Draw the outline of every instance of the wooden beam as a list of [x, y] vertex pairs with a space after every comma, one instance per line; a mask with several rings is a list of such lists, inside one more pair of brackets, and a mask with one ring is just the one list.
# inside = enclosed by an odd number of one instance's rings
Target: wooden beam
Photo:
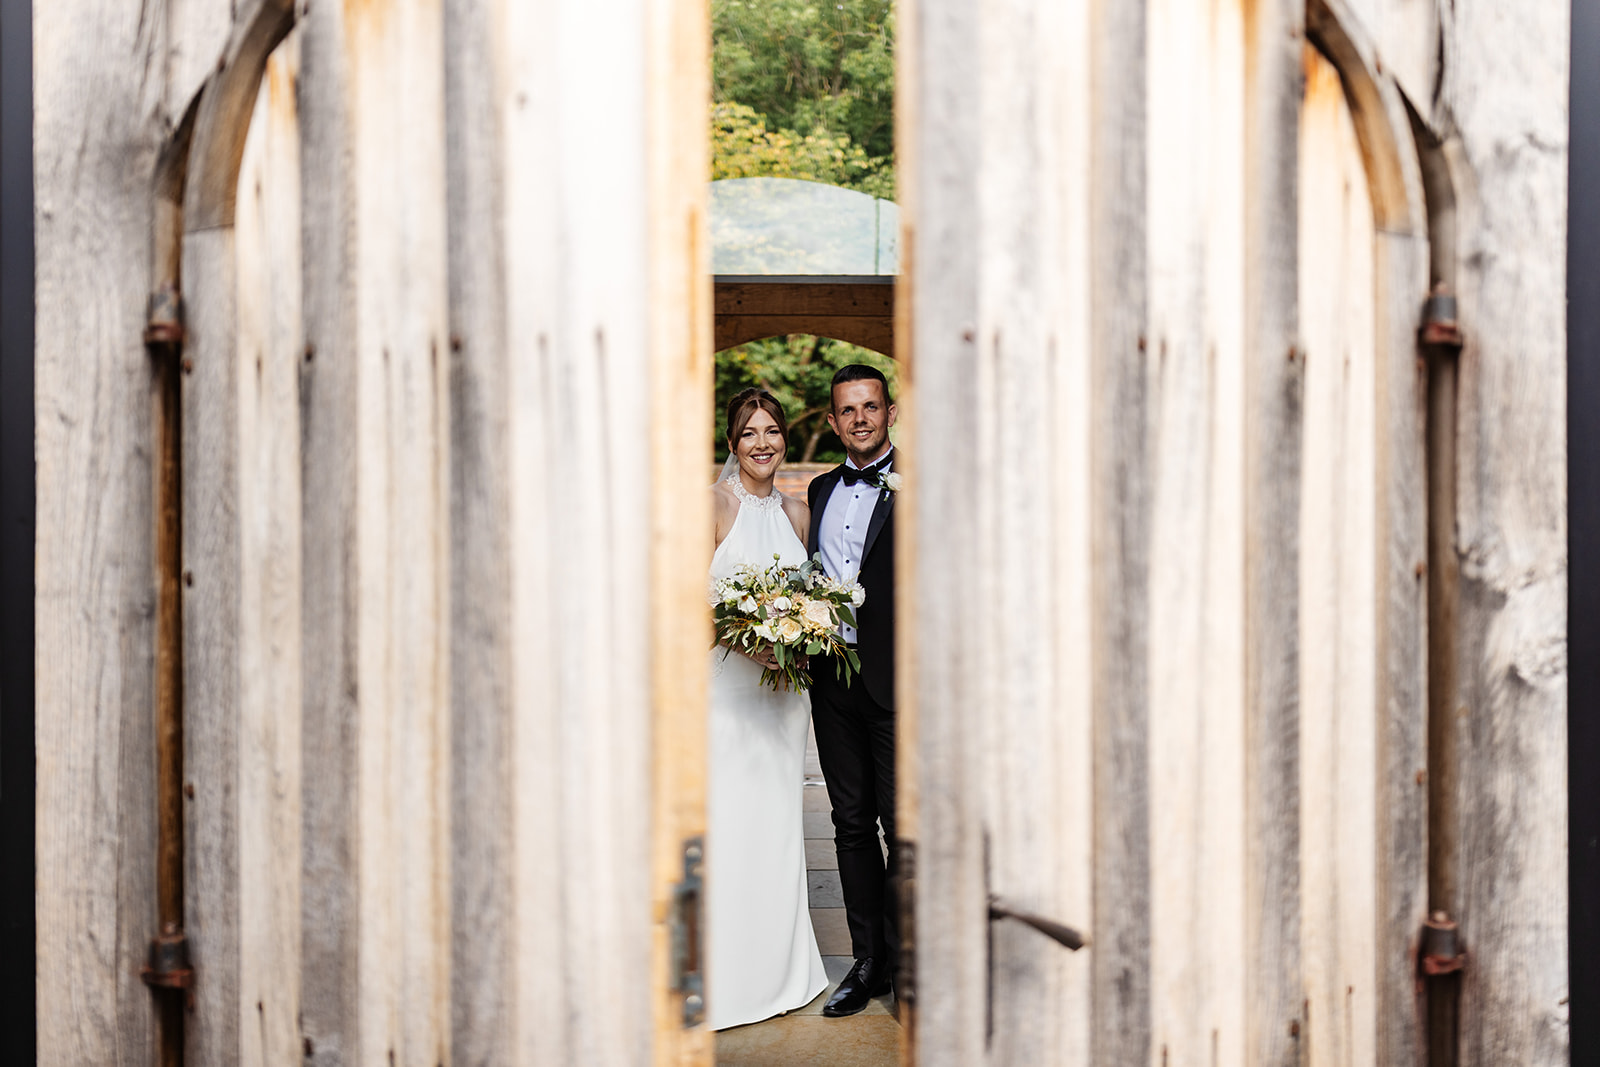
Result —
[[719, 351], [763, 337], [802, 333], [830, 337], [887, 354], [894, 354], [894, 311], [895, 285], [893, 279], [745, 278], [718, 277], [715, 282], [715, 349]]

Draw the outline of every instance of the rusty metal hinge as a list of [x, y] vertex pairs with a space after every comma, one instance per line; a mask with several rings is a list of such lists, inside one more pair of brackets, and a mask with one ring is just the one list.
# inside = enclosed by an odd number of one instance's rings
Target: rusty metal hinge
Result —
[[188, 989], [193, 985], [194, 971], [190, 962], [186, 937], [176, 924], [171, 922], [164, 924], [162, 933], [151, 941], [147, 963], [141, 970], [141, 978], [150, 987], [160, 989]]
[[150, 294], [147, 309], [147, 318], [143, 338], [146, 345], [153, 348], [181, 345], [185, 338], [184, 311], [181, 293], [175, 285], [169, 283]]
[[1465, 967], [1467, 955], [1460, 945], [1458, 924], [1451, 920], [1445, 912], [1437, 911], [1424, 923], [1419, 954], [1419, 969], [1425, 977], [1437, 977], [1462, 971]]
[[683, 879], [674, 885], [672, 911], [669, 921], [671, 952], [671, 990], [683, 996], [682, 1026], [688, 1028], [703, 1024], [705, 1015], [702, 951], [703, 864], [704, 849], [702, 837], [695, 836], [685, 841], [683, 847]]
[[1447, 284], [1441, 282], [1434, 287], [1424, 304], [1422, 324], [1419, 333], [1421, 345], [1437, 350], [1445, 350], [1451, 354], [1458, 354], [1463, 346], [1464, 340], [1458, 321], [1458, 306], [1456, 296]]

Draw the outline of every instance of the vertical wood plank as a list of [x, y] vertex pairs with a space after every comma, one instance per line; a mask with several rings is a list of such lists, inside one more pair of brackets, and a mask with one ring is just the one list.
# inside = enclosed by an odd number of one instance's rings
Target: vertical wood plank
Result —
[[653, 1040], [650, 799], [651, 795], [651, 425], [649, 179], [647, 7], [633, 1], [603, 6], [574, 2], [506, 6], [505, 243], [509, 349], [511, 581], [513, 720], [518, 1054], [528, 1062], [636, 1063], [650, 1059]]
[[910, 114], [899, 126], [915, 148], [901, 159], [902, 218], [910, 218], [902, 262], [909, 267], [911, 329], [900, 332], [908, 487], [905, 502], [915, 504], [897, 536], [912, 549], [899, 564], [899, 612], [913, 605], [914, 633], [897, 667], [912, 665], [912, 683], [900, 687], [899, 721], [908, 723], [918, 751], [899, 760], [917, 786], [914, 826], [917, 854], [915, 914], [917, 943], [916, 1061], [920, 1063], [978, 1063], [984, 1057], [988, 1001], [981, 767], [973, 757], [980, 735], [976, 722], [956, 709], [976, 706], [983, 690], [969, 630], [962, 625], [959, 605], [979, 603], [983, 588], [969, 562], [979, 549], [978, 514], [963, 497], [983, 469], [975, 450], [974, 388], [978, 350], [980, 228], [978, 222], [981, 75], [969, 46], [981, 30], [977, 5], [924, 1], [900, 8], [902, 72], [897, 94]]
[[37, 496], [36, 585], [36, 817], [38, 1057], [42, 1065], [154, 1063], [154, 1011], [137, 971], [155, 927], [155, 811], [151, 656], [154, 634], [152, 373], [141, 339], [148, 275], [151, 176], [164, 131], [159, 124], [162, 77], [157, 29], [127, 5], [75, 0], [37, 7], [33, 19], [36, 64], [34, 74]]
[[1301, 990], [1299, 880], [1299, 542], [1303, 364], [1299, 350], [1297, 294], [1297, 159], [1303, 8], [1297, 0], [1257, 0], [1246, 8], [1245, 169], [1246, 546], [1245, 569], [1247, 636], [1246, 717], [1246, 1044], [1244, 1062], [1252, 1067], [1298, 1064], [1304, 1025]]
[[1150, 344], [1155, 350], [1151, 388], [1151, 543], [1149, 597], [1152, 1044], [1151, 1064], [1204, 1066], [1242, 1062], [1245, 1039], [1244, 902], [1244, 476], [1243, 247], [1243, 10], [1240, 4], [1195, 5], [1157, 0], [1149, 9], [1148, 122], [1149, 182]]
[[[977, 274], [980, 302], [976, 368], [967, 401], [976, 409], [975, 438], [963, 442], [981, 474], [958, 490], [977, 518], [978, 551], [967, 565], [979, 571], [981, 597], [960, 624], [974, 659], [982, 776], [980, 788], [963, 800], [981, 812], [989, 889], [1013, 903], [1083, 928], [1092, 920], [1093, 777], [1091, 769], [1091, 443], [1089, 275], [1090, 4], [1018, 1], [985, 10], [978, 42], [982, 144], [972, 163], [979, 173], [979, 258], [965, 268]], [[988, 1063], [1070, 1064], [1084, 1062], [1090, 1052], [1090, 956], [1072, 955], [1018, 923], [993, 923], [989, 947]]]
[[236, 1058], [240, 1042], [241, 958], [239, 785], [240, 781], [240, 553], [238, 279], [234, 228], [226, 225], [184, 235], [183, 263], [193, 280], [186, 317], [185, 370], [181, 384], [183, 427], [183, 651], [185, 820], [184, 825], [184, 915], [193, 966], [202, 978], [195, 990], [196, 1014], [185, 1026], [186, 1055], [200, 1060]]
[[1467, 341], [1459, 370], [1456, 546], [1461, 568], [1458, 656], [1460, 897], [1454, 906], [1471, 959], [1462, 994], [1461, 1063], [1564, 1064], [1569, 1057], [1566, 863], [1567, 578], [1564, 266], [1559, 251], [1566, 227], [1568, 7], [1552, 4], [1500, 10], [1464, 6], [1450, 11], [1442, 97], [1461, 137], [1457, 180], [1460, 265], [1457, 280]]
[[1360, 147], [1337, 69], [1309, 45], [1304, 51], [1306, 85], [1299, 135], [1299, 302], [1304, 365], [1304, 437], [1300, 528], [1301, 886], [1303, 970], [1307, 1003], [1306, 1051], [1314, 1063], [1376, 1062], [1377, 884], [1378, 575], [1377, 342], [1374, 216]]
[[244, 153], [237, 206], [235, 251], [238, 258], [237, 429], [239, 448], [238, 758], [239, 880], [236, 890], [240, 927], [238, 998], [231, 1008], [239, 1019], [239, 1047], [220, 1058], [265, 1067], [303, 1056], [298, 1017], [300, 1009], [301, 697], [301, 471], [298, 380], [302, 353], [299, 135], [294, 86], [298, 71], [298, 39], [291, 34], [269, 60]]
[[420, 1], [385, 5], [313, 4], [303, 28], [301, 84], [305, 332], [308, 346], [301, 377], [304, 456], [305, 644], [303, 972], [304, 1037], [334, 1058], [361, 1062], [436, 1063], [448, 1058], [449, 919], [449, 780], [447, 318], [442, 15], [438, 4]]
[[508, 370], [503, 232], [505, 167], [501, 133], [504, 123], [503, 6], [491, 0], [455, 0], [444, 5], [446, 153], [449, 220], [451, 552], [451, 732], [452, 835], [451, 1054], [457, 1067], [482, 1067], [515, 1062], [515, 943], [509, 936], [518, 909], [513, 871], [510, 576]]
[[1151, 353], [1146, 334], [1149, 314], [1147, 206], [1147, 5], [1141, 1], [1097, 0], [1092, 9], [1090, 305], [1093, 359], [1093, 469], [1094, 755], [1095, 823], [1094, 838], [1093, 1063], [1145, 1063], [1151, 1055], [1149, 708], [1150, 693], [1149, 594], [1151, 484], [1149, 448]]
[[653, 1062], [662, 1065], [710, 1064], [713, 1050], [710, 1032], [683, 1028], [683, 996], [670, 991], [672, 887], [684, 876], [684, 842], [705, 833], [707, 649], [712, 641], [703, 604], [710, 556], [708, 497], [700, 475], [711, 459], [704, 428], [711, 420], [713, 382], [712, 301], [707, 223], [709, 146], [704, 114], [710, 95], [710, 20], [707, 0], [648, 0], [645, 6], [645, 68], [648, 240], [648, 383], [650, 392], [651, 506], [650, 648], [652, 724], [652, 971], [655, 1035]]
[[979, 5], [945, 0], [903, 0], [897, 14], [897, 136], [902, 214], [902, 325], [898, 328], [907, 484], [897, 527], [897, 617], [904, 619], [896, 667], [907, 680], [898, 690], [899, 779], [914, 798], [902, 834], [916, 835], [915, 917], [917, 933], [914, 1057], [921, 1064], [970, 1064], [984, 1062], [987, 1018], [987, 935], [981, 767], [975, 757], [981, 730], [972, 712], [984, 695], [972, 644], [969, 612], [986, 594], [972, 560], [979, 550], [979, 515], [967, 495], [985, 473], [975, 448], [979, 313], [981, 76], [971, 45], [980, 35]]

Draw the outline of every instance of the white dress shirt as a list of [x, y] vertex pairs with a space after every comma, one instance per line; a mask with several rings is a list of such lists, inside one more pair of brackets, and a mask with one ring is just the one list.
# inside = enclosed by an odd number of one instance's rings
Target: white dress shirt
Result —
[[[825, 503], [818, 534], [820, 552], [825, 572], [831, 577], [840, 580], [855, 580], [859, 572], [869, 524], [882, 490], [864, 480], [848, 486], [841, 480], [836, 485]], [[857, 639], [856, 628], [841, 623], [840, 632], [842, 640], [853, 645]], [[892, 448], [885, 458], [879, 458], [880, 471], [887, 472], [892, 466], [893, 452]], [[853, 461], [847, 458], [845, 466], [860, 469]]]

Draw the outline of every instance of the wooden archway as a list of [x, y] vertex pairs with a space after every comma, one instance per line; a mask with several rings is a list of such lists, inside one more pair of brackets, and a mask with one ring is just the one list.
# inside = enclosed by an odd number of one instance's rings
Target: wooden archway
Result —
[[888, 355], [894, 355], [894, 318], [895, 280], [893, 276], [742, 276], [723, 275], [715, 277], [715, 349], [719, 351], [770, 336], [799, 333], [824, 335]]

